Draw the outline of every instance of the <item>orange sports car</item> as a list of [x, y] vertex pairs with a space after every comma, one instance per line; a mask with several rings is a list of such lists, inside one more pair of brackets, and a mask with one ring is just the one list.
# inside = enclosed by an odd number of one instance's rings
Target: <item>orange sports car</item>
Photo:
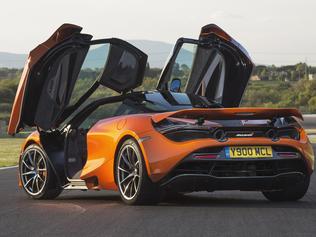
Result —
[[231, 190], [246, 190], [261, 191], [266, 198], [273, 201], [293, 201], [302, 198], [307, 191], [314, 165], [313, 149], [301, 124], [302, 114], [295, 109], [238, 108], [254, 66], [245, 49], [218, 26], [212, 24], [202, 27], [199, 39], [180, 38], [176, 43], [173, 51], [161, 75], [154, 91], [138, 91], [134, 89], [142, 85], [147, 63], [147, 55], [137, 48], [123, 40], [115, 38], [93, 40], [91, 35], [81, 33], [81, 27], [65, 23], [46, 41], [30, 52], [18, 88], [13, 107], [8, 130], [11, 135], [18, 133], [26, 126], [38, 128], [24, 141], [19, 163], [19, 184], [33, 199], [48, 199], [57, 197], [64, 189], [118, 190], [123, 201], [128, 204], [157, 203], [162, 195], [200, 191]]

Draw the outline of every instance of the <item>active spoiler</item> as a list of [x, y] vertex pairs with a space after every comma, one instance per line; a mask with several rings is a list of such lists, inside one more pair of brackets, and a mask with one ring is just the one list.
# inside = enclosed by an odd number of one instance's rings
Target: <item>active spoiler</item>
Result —
[[288, 117], [293, 116], [303, 121], [303, 115], [296, 109], [280, 109], [258, 108], [217, 108], [215, 109], [188, 109], [168, 112], [156, 114], [155, 113], [152, 117], [153, 122], [157, 123], [169, 117], [180, 118], [195, 119], [201, 117], [208, 120], [221, 120], [240, 119], [244, 120], [263, 119], [270, 119], [284, 117]]

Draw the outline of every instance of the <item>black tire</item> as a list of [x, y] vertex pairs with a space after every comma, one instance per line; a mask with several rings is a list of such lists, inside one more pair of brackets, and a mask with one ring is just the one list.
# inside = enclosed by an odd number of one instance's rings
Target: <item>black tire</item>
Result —
[[[142, 153], [137, 143], [134, 139], [127, 139], [121, 146], [115, 160], [115, 180], [119, 190], [121, 198], [126, 204], [131, 205], [152, 205], [158, 203], [160, 200], [160, 191], [158, 185], [154, 183], [149, 179], [146, 167]], [[138, 182], [136, 188], [134, 188], [135, 193], [129, 197], [125, 193], [128, 188], [128, 184], [122, 183], [124, 177], [122, 177], [123, 171], [119, 170], [122, 165], [125, 170], [131, 171], [125, 175], [128, 176], [135, 172], [136, 167], [138, 169], [139, 179], [137, 178]], [[128, 166], [124, 166], [125, 163], [122, 157], [128, 149], [133, 149], [138, 160], [138, 164], [134, 158], [133, 158], [136, 164], [135, 166], [128, 168]], [[127, 180], [126, 182], [133, 182], [130, 187], [132, 190], [136, 179], [136, 176], [130, 179], [134, 181]], [[130, 190], [128, 191], [134, 191]]]
[[283, 190], [275, 191], [266, 191], [262, 192], [263, 194], [268, 200], [281, 202], [282, 201], [296, 201], [302, 198], [306, 193], [308, 189], [310, 181], [310, 176], [306, 175], [304, 179], [301, 181], [291, 186], [289, 186]]
[[[25, 149], [21, 156], [19, 164], [19, 175], [20, 181], [24, 190], [28, 195], [34, 199], [54, 199], [62, 192], [62, 188], [58, 185], [58, 181], [54, 171], [46, 154], [44, 150], [39, 146], [35, 144], [32, 144]], [[25, 164], [23, 161], [28, 155], [32, 155], [32, 153], [42, 157], [37, 159], [43, 158], [43, 161], [38, 161], [37, 164], [40, 162], [45, 162], [46, 167], [46, 171], [43, 171], [43, 177], [46, 177], [45, 182], [43, 181], [41, 182], [42, 184], [41, 188], [37, 190], [39, 192], [35, 192], [35, 189], [25, 186], [26, 182], [23, 174], [23, 178], [21, 173], [25, 172]], [[25, 162], [30, 166], [32, 164]], [[35, 171], [39, 173], [41, 171]], [[35, 158], [33, 157], [36, 161], [36, 155]], [[46, 172], [45, 174], [44, 176], [44, 172]], [[35, 181], [30, 181], [33, 182]]]

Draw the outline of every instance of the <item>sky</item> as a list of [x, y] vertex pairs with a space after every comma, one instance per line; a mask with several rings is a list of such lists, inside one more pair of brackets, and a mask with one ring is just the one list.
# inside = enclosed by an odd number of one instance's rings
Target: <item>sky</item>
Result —
[[316, 66], [316, 0], [310, 0], [238, 0], [233, 1], [217, 0], [124, 0], [55, 0], [51, 1], [41, 0], [2, 0], [0, 4], [0, 27], [1, 31], [0, 44], [0, 52], [23, 53], [28, 52], [38, 44], [47, 39], [52, 33], [57, 28], [64, 22], [80, 25], [85, 29], [83, 31], [92, 34], [95, 38], [118, 37], [126, 40], [137, 39], [142, 39], [162, 41], [174, 44], [178, 37], [186, 37], [197, 38], [200, 30], [201, 26], [211, 23], [217, 24], [227, 32], [247, 49], [254, 62], [258, 64], [272, 64], [281, 65], [292, 64], [302, 61]]

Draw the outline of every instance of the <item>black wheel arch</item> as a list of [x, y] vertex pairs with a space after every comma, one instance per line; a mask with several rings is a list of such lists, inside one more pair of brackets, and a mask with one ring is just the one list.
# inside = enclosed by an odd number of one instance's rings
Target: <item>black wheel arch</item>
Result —
[[[60, 150], [60, 152], [55, 152], [57, 151], [52, 150], [49, 144], [45, 139], [45, 138], [40, 137], [40, 143], [32, 139], [28, 141], [27, 142], [24, 146], [22, 151], [21, 154], [26, 150], [26, 148], [32, 145], [36, 145], [40, 147], [46, 154], [47, 155], [47, 159], [57, 179], [58, 185], [61, 186], [65, 185], [67, 181], [64, 168], [65, 163], [65, 159], [63, 150]], [[21, 155], [20, 158], [21, 160]]]

